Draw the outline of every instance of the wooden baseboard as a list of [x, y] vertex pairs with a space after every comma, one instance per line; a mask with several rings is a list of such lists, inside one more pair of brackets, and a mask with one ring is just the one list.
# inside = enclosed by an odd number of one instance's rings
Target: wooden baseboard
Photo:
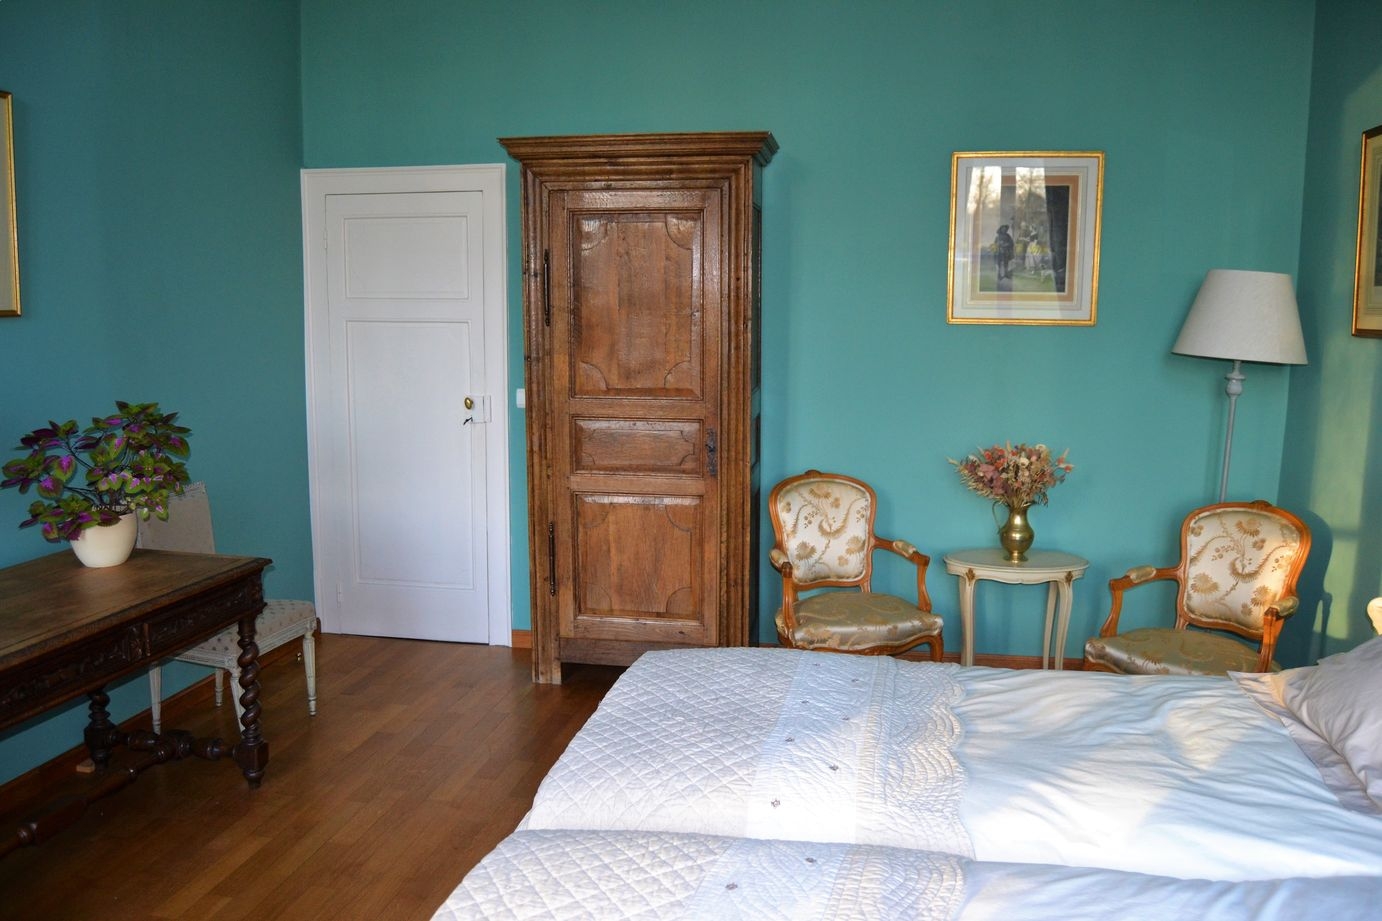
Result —
[[[1041, 657], [998, 654], [974, 653], [974, 666], [1026, 670], [1039, 670], [1043, 667]], [[914, 650], [895, 657], [911, 661], [929, 661], [929, 655], [924, 651]], [[1064, 658], [1061, 664], [1062, 669], [1069, 671], [1079, 671], [1083, 669], [1083, 659]], [[946, 652], [942, 658], [943, 662], [958, 664], [960, 660], [960, 652]]]
[[[1040, 657], [1032, 656], [997, 655], [976, 653], [974, 665], [979, 666], [1014, 669], [1027, 669], [1038, 670], [1042, 667]], [[530, 630], [513, 629], [512, 634], [512, 648], [517, 649], [532, 649], [532, 634]], [[1083, 660], [1067, 658], [1062, 663], [1063, 669], [1077, 671], [1083, 669]], [[927, 659], [926, 653], [909, 652], [898, 657], [903, 659], [923, 661]], [[959, 663], [959, 652], [945, 654], [942, 661]], [[776, 644], [762, 642], [761, 646], [775, 646]]]
[[[1041, 658], [1036, 656], [1021, 656], [975, 653], [973, 665], [998, 668], [1039, 670], [1043, 667]], [[1064, 658], [1061, 664], [1065, 671], [1083, 671], [1083, 658]], [[959, 653], [948, 653], [943, 656], [943, 661], [958, 663], [960, 658]], [[902, 658], [913, 659], [926, 659], [924, 655], [919, 656], [908, 653]]]

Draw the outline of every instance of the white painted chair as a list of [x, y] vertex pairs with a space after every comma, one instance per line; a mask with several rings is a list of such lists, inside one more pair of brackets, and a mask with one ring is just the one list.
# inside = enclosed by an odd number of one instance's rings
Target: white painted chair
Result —
[[[215, 553], [210, 507], [205, 484], [195, 483], [188, 486], [181, 495], [172, 497], [168, 522], [153, 519], [139, 522], [138, 547], [149, 549], [204, 553]], [[301, 636], [310, 716], [316, 714], [315, 631], [317, 624], [314, 604], [306, 601], [266, 600], [266, 607], [256, 620], [256, 642], [261, 655]], [[222, 676], [228, 672], [231, 695], [238, 721], [243, 715], [239, 692], [238, 629], [232, 626], [198, 645], [176, 656], [177, 660], [214, 667], [215, 704], [218, 708], [223, 702]], [[161, 668], [155, 665], [149, 672], [153, 731], [159, 732], [161, 725]]]

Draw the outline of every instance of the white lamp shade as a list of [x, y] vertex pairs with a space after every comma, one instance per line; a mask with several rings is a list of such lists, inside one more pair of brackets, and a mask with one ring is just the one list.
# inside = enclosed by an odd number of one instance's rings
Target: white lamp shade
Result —
[[1278, 273], [1224, 269], [1214, 269], [1207, 273], [1172, 350], [1177, 354], [1240, 361], [1301, 365], [1307, 363], [1297, 304], [1290, 276]]

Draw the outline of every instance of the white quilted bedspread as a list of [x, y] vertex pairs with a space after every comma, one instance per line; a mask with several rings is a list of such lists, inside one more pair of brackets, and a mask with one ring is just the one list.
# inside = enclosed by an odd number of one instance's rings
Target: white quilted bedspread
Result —
[[632, 829], [810, 841], [922, 847], [961, 855], [970, 853], [969, 839], [958, 817], [964, 779], [953, 753], [961, 731], [952, 709], [961, 692], [949, 668], [900, 668], [892, 658], [833, 655], [762, 649], [710, 649], [646, 654], [630, 667], [543, 781], [525, 827]]
[[960, 857], [884, 848], [642, 832], [584, 831], [518, 831], [508, 838], [478, 866], [435, 915], [436, 921], [608, 919], [827, 919], [906, 918], [920, 921], [951, 919], [961, 900]]
[[434, 921], [676, 921], [904, 919], [919, 921], [1097, 921], [1189, 919], [1200, 921], [1348, 921], [1370, 917], [1382, 893], [1382, 878], [1293, 879], [1238, 883], [1184, 880], [1107, 870], [1006, 863], [983, 863], [931, 852], [869, 846], [744, 839], [651, 832], [530, 830], [514, 832], [481, 862], [435, 914]]

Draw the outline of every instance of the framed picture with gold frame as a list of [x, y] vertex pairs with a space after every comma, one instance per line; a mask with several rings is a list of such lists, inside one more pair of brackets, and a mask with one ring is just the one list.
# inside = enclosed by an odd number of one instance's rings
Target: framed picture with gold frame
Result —
[[1367, 337], [1382, 337], [1382, 213], [1379, 209], [1379, 187], [1382, 183], [1382, 125], [1363, 133], [1357, 245], [1352, 330], [1354, 336]]
[[958, 324], [1015, 324], [1093, 326], [1096, 322], [1104, 153], [1099, 151], [1025, 151], [1017, 152], [955, 152], [952, 158], [950, 232], [947, 308], [947, 322]]
[[0, 317], [16, 317], [20, 315], [20, 300], [13, 143], [12, 93], [0, 91]]

